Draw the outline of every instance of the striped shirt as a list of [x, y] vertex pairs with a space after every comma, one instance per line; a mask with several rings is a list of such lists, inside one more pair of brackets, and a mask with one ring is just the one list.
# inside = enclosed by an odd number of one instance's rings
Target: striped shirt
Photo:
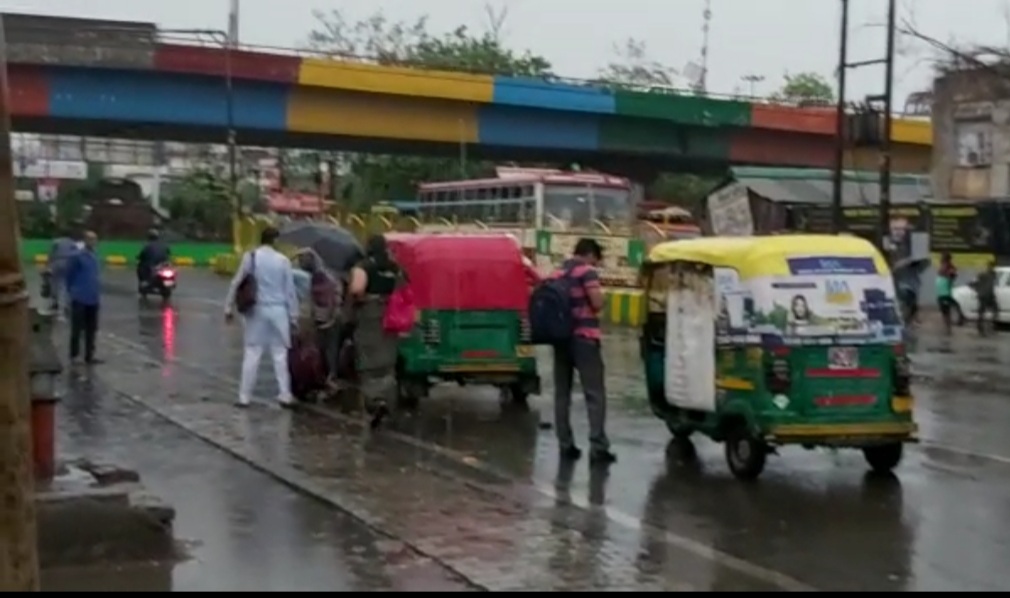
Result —
[[576, 327], [574, 334], [579, 337], [597, 340], [601, 338], [600, 321], [597, 313], [593, 310], [588, 294], [590, 290], [601, 288], [599, 276], [595, 268], [579, 259], [573, 258], [566, 261], [559, 270], [552, 275], [556, 278], [567, 275], [572, 278], [571, 293], [571, 304]]

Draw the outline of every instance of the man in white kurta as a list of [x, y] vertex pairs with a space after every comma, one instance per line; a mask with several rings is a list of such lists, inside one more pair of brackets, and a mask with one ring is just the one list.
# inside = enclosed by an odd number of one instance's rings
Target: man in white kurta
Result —
[[288, 363], [288, 351], [291, 345], [291, 333], [297, 322], [298, 314], [298, 305], [292, 265], [289, 259], [273, 247], [279, 232], [273, 228], [268, 228], [262, 232], [260, 247], [244, 255], [241, 264], [232, 281], [226, 301], [226, 319], [231, 320], [234, 314], [235, 295], [240, 284], [247, 274], [253, 273], [257, 284], [256, 303], [250, 313], [244, 316], [244, 350], [238, 406], [247, 407], [251, 401], [261, 359], [264, 351], [268, 351], [272, 359], [279, 392], [278, 399], [283, 406], [290, 406], [293, 401]]

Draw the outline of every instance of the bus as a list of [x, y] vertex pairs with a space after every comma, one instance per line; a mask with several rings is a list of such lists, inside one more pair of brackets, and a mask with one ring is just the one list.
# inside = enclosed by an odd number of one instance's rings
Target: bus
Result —
[[422, 220], [461, 223], [481, 223], [490, 228], [512, 228], [542, 230], [611, 230], [628, 231], [635, 224], [634, 187], [628, 179], [607, 174], [575, 172], [550, 169], [534, 169], [501, 167], [496, 169], [496, 178], [420, 184], [418, 195], [418, 209]]

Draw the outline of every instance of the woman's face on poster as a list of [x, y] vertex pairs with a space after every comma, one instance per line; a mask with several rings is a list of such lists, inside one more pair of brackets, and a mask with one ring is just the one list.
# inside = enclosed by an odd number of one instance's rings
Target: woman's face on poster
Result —
[[799, 320], [803, 320], [807, 319], [809, 315], [809, 311], [806, 299], [801, 296], [796, 296], [792, 302], [792, 312], [795, 319]]

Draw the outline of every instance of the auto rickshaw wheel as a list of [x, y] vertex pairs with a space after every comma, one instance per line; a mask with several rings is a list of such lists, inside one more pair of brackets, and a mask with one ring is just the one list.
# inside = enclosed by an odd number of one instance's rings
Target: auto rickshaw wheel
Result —
[[759, 477], [764, 470], [769, 452], [768, 447], [766, 443], [750, 434], [744, 426], [740, 426], [727, 436], [724, 447], [726, 460], [731, 473], [740, 480], [753, 480]]
[[521, 384], [516, 383], [500, 387], [500, 401], [503, 407], [508, 406], [523, 409], [529, 408], [529, 393], [524, 390]]
[[890, 472], [899, 465], [903, 457], [903, 451], [904, 445], [901, 443], [893, 443], [880, 445], [864, 447], [862, 450], [866, 461], [874, 472], [883, 473]]

